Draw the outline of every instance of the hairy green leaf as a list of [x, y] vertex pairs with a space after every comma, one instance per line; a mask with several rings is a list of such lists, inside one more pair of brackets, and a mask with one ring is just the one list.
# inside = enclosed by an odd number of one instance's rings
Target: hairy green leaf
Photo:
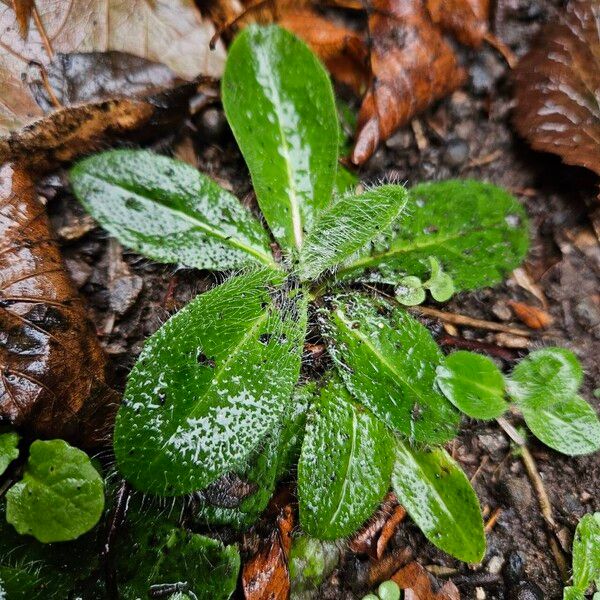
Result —
[[18, 457], [19, 453], [18, 447], [19, 437], [17, 433], [12, 431], [4, 433], [0, 433], [0, 476], [4, 473], [11, 462]]
[[446, 357], [443, 365], [438, 366], [436, 372], [436, 383], [443, 393], [457, 408], [470, 417], [477, 419], [488, 420], [496, 418], [503, 414], [508, 408], [508, 404], [504, 399], [504, 380], [503, 375], [491, 359], [482, 355], [466, 351], [457, 351]]
[[335, 180], [338, 145], [338, 124], [332, 87], [326, 71], [306, 45], [292, 34], [276, 26], [262, 27], [251, 25], [239, 34], [230, 49], [222, 82], [222, 101], [229, 123], [248, 165], [260, 207], [276, 239], [288, 251], [300, 248], [317, 215], [330, 201]]
[[334, 190], [335, 195], [341, 196], [347, 193], [354, 193], [359, 180], [357, 176], [346, 168], [340, 165], [338, 165], [335, 181]]
[[393, 461], [393, 439], [382, 422], [364, 408], [357, 406], [342, 383], [336, 379], [324, 387], [309, 416], [298, 469], [298, 488], [301, 526], [311, 536], [322, 539], [335, 539], [351, 534], [371, 516], [388, 489]]
[[440, 448], [428, 451], [415, 449], [398, 440], [396, 462], [392, 476], [392, 485], [400, 503], [404, 506], [411, 517], [431, 542], [439, 548], [461, 560], [474, 563], [480, 562], [484, 555], [486, 544], [482, 517], [477, 497], [466, 475], [444, 449]]
[[250, 263], [274, 264], [269, 248], [269, 237], [260, 224], [238, 200], [196, 169], [180, 161], [141, 150], [113, 150], [86, 158], [72, 168], [70, 178], [75, 194], [90, 214], [106, 229], [126, 246], [156, 261], [180, 264], [195, 268], [219, 270], [237, 268]]
[[583, 515], [577, 526], [573, 543], [573, 575], [572, 580], [574, 588], [584, 594], [591, 582], [596, 582], [596, 586], [600, 585], [600, 512]]
[[219, 504], [211, 503], [211, 499], [223, 492], [225, 497], [232, 484], [229, 478], [225, 477], [212, 484], [219, 488], [212, 490], [210, 494], [198, 493], [200, 504], [196, 520], [201, 524], [229, 525], [239, 529], [251, 526], [266, 508], [275, 488], [277, 481], [285, 475], [299, 454], [305, 426], [308, 404], [314, 393], [314, 384], [306, 384], [295, 389], [291, 402], [287, 405], [284, 417], [273, 433], [268, 435], [264, 443], [254, 451], [252, 456], [235, 475], [248, 486], [257, 488], [248, 496], [244, 498], [237, 506], [223, 506], [230, 503], [227, 498]]
[[507, 382], [507, 391], [512, 399], [522, 412], [527, 425], [537, 438], [550, 447], [567, 455], [579, 455], [593, 452], [600, 448], [600, 422], [594, 410], [577, 392], [583, 378], [583, 371], [577, 357], [570, 351], [563, 348], [546, 348], [533, 352], [516, 366]]
[[120, 598], [127, 600], [154, 597], [169, 598], [177, 592], [188, 593], [199, 600], [227, 600], [235, 590], [240, 566], [239, 550], [234, 546], [224, 546], [220, 541], [175, 527], [164, 519], [164, 515], [156, 515], [149, 511], [132, 510], [118, 540], [116, 554], [117, 576]]
[[397, 185], [384, 185], [370, 189], [359, 195], [346, 194], [339, 198], [322, 212], [307, 237], [299, 259], [299, 275], [302, 280], [316, 279], [321, 273], [339, 264], [352, 255], [382, 231], [389, 227], [401, 214], [407, 202], [407, 193], [404, 187]]
[[405, 311], [364, 296], [358, 295], [352, 298], [341, 296], [333, 299], [330, 317], [322, 320], [325, 333], [331, 339], [330, 352], [346, 385], [355, 397], [390, 427], [411, 439], [429, 443], [442, 443], [456, 435], [459, 414], [435, 386], [435, 369], [443, 360], [443, 356], [427, 329]]
[[85, 453], [61, 440], [37, 441], [31, 445], [29, 458], [22, 480], [13, 486], [7, 493], [7, 521], [12, 524], [20, 534], [29, 534], [44, 543], [63, 541], [75, 539], [92, 528], [101, 517], [104, 505], [104, 482]]
[[554, 404], [537, 408], [533, 408], [524, 405], [520, 407], [527, 426], [538, 439], [548, 446], [566, 455], [578, 455], [591, 453], [600, 449], [600, 422], [594, 409], [579, 395], [574, 394], [570, 397], [559, 401]]
[[507, 389], [514, 402], [520, 407], [526, 407], [533, 409], [552, 405], [562, 399], [567, 400], [577, 393], [583, 379], [583, 371], [578, 359], [573, 352], [563, 348], [551, 347], [532, 352], [516, 366], [507, 382]]
[[411, 218], [401, 219], [387, 232], [371, 243], [363, 252], [349, 260], [338, 272], [341, 278], [363, 278], [395, 284], [405, 275], [414, 275], [425, 279], [430, 268], [429, 257], [433, 256], [439, 260], [443, 268], [452, 279], [457, 290], [467, 290], [494, 285], [502, 280], [504, 275], [519, 265], [525, 256], [528, 246], [528, 224], [524, 210], [509, 193], [493, 185], [470, 180], [450, 180], [441, 182], [420, 184], [410, 190], [407, 211]]
[[148, 340], [129, 378], [122, 405], [117, 416], [114, 438], [115, 455], [121, 472], [138, 489], [168, 496], [185, 494], [205, 487], [226, 473], [239, 468], [280, 420], [298, 377], [306, 320], [306, 298], [294, 284], [284, 287], [284, 274], [274, 271], [262, 270], [230, 279], [220, 286], [199, 296], [171, 319]]

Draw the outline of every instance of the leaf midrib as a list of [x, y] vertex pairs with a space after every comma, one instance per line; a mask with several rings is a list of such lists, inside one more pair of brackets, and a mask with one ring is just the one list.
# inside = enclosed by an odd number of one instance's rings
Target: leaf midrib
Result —
[[191, 215], [179, 209], [168, 206], [152, 197], [141, 194], [131, 186], [96, 175], [98, 174], [85, 173], [85, 176], [104, 183], [113, 188], [124, 190], [140, 199], [157, 204], [186, 221], [192, 224], [208, 234], [223, 241], [225, 244], [236, 247], [244, 252], [253, 256], [263, 263], [271, 267], [276, 267], [276, 264], [270, 255], [262, 252], [251, 246], [244, 243], [236, 238], [226, 234], [195, 218]]
[[[414, 457], [411, 452], [407, 450], [401, 442], [397, 443], [402, 449], [402, 451], [412, 464], [422, 476], [422, 479], [429, 483], [429, 486], [432, 491], [434, 496], [445, 515], [449, 518], [451, 522], [455, 524], [454, 531], [459, 533], [460, 538], [463, 540], [463, 544], [468, 547], [472, 547], [471, 541], [469, 537], [465, 535], [462, 527], [458, 526], [458, 522], [454, 517], [452, 512], [442, 496], [440, 495], [436, 486], [436, 477], [430, 478], [419, 462]], [[456, 468], [452, 463], [449, 464]]]

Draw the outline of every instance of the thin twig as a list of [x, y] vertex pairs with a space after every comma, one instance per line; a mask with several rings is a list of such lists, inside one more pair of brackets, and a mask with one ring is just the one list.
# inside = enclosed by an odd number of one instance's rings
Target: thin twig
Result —
[[519, 446], [520, 450], [521, 459], [536, 495], [542, 516], [546, 525], [549, 544], [557, 566], [564, 582], [568, 582], [568, 566], [565, 558], [556, 538], [556, 533], [558, 528], [553, 516], [552, 506], [544, 485], [543, 481], [540, 475], [534, 458], [527, 447], [524, 439], [508, 421], [502, 417], [496, 420], [502, 428], [513, 441]]
[[34, 2], [33, 7], [33, 18], [41, 38], [47, 54], [50, 60], [54, 59], [54, 51], [51, 43], [49, 39], [44, 25], [42, 21], [39, 12]]
[[494, 511], [485, 525], [484, 529], [486, 533], [490, 532], [493, 528], [497, 522], [502, 512], [502, 509], [498, 506]]
[[515, 361], [518, 355], [514, 350], [502, 347], [491, 343], [472, 340], [450, 335], [443, 335], [436, 339], [439, 346], [446, 347], [451, 347], [478, 352], [483, 352], [487, 354], [511, 363]]
[[527, 337], [531, 337], [531, 332], [527, 330], [498, 323], [470, 317], [460, 314], [443, 311], [429, 307], [419, 306], [411, 307], [410, 311], [437, 318], [443, 321], [448, 322], [453, 324], [494, 331], [498, 331], [520, 336]]

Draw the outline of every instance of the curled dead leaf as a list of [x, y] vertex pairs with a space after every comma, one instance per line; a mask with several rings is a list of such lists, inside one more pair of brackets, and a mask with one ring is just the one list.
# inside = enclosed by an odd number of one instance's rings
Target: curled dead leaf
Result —
[[519, 320], [520, 320], [532, 329], [541, 329], [549, 327], [553, 322], [553, 318], [547, 311], [525, 303], [516, 301], [509, 300], [508, 303]]
[[426, 0], [427, 8], [433, 22], [440, 25], [443, 30], [453, 34], [460, 43], [477, 48], [481, 46], [488, 32], [488, 24], [490, 9], [490, 0]]
[[516, 105], [514, 115], [514, 123], [520, 134], [527, 139], [534, 149], [558, 154], [566, 164], [583, 166], [600, 175], [600, 27], [600, 6], [596, 0], [570, 0], [563, 13], [544, 27], [530, 51], [521, 59], [515, 72], [515, 87]]
[[292, 509], [290, 505], [286, 505], [277, 516], [276, 526], [267, 537], [261, 539], [259, 550], [244, 564], [242, 572], [242, 587], [245, 600], [284, 600], [290, 597], [290, 580], [288, 566], [288, 562], [292, 541], [291, 535], [294, 525], [294, 518]]
[[400, 588], [404, 590], [404, 600], [460, 600], [460, 594], [457, 587], [451, 582], [446, 582], [442, 585], [436, 580], [417, 562], [413, 561], [395, 573], [391, 579], [397, 583]]
[[356, 164], [362, 164], [372, 155], [380, 142], [386, 139], [398, 128], [406, 124], [417, 114], [434, 101], [443, 97], [453, 91], [463, 83], [466, 74], [458, 64], [455, 54], [434, 25], [420, 0], [370, 0], [369, 5], [369, 28], [371, 40], [371, 57], [372, 79], [370, 87], [363, 100], [358, 119], [358, 132], [351, 159]]
[[60, 437], [88, 446], [107, 441], [118, 403], [118, 395], [106, 385], [105, 371], [107, 361], [87, 318], [83, 304], [67, 276], [58, 246], [53, 239], [45, 208], [38, 198], [31, 179], [24, 171], [7, 164], [0, 169], [0, 312], [0, 420], [44, 437]]

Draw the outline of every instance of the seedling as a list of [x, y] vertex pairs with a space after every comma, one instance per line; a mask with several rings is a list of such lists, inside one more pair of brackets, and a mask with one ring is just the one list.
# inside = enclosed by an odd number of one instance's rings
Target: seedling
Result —
[[600, 512], [585, 514], [577, 526], [574, 538], [572, 554], [573, 554], [572, 585], [565, 588], [563, 596], [564, 600], [584, 600], [590, 585], [594, 584], [596, 591], [592, 600], [600, 600]]
[[[276, 483], [297, 461], [300, 525], [307, 534], [323, 540], [349, 536], [371, 515], [392, 483], [400, 501], [433, 544], [463, 560], [476, 563], [485, 555], [485, 537], [478, 501], [464, 473], [441, 446], [457, 434], [461, 410], [487, 419], [505, 408], [503, 381], [490, 372], [491, 389], [472, 377], [465, 384], [478, 397], [457, 400], [452, 357], [447, 362], [427, 329], [377, 290], [404, 287], [429, 291], [440, 302], [458, 292], [495, 284], [522, 261], [528, 247], [527, 220], [521, 207], [504, 189], [471, 180], [419, 184], [409, 190], [391, 183], [368, 188], [361, 194], [335, 194], [349, 175], [338, 167], [339, 130], [331, 84], [321, 64], [301, 41], [278, 27], [250, 26], [232, 43], [223, 80], [222, 97], [226, 115], [250, 171], [260, 210], [271, 232], [233, 196], [189, 165], [144, 151], [118, 150], [95, 155], [77, 164], [70, 173], [75, 194], [94, 217], [126, 246], [156, 261], [237, 273], [196, 299], [169, 320], [147, 342], [129, 378], [114, 431], [114, 450], [119, 470], [136, 489], [162, 497], [200, 493], [199, 520], [243, 527], [255, 520], [265, 506]], [[585, 417], [590, 433], [567, 448], [571, 453], [594, 451], [600, 443], [597, 418], [577, 395], [551, 387], [544, 403], [519, 377], [525, 361], [515, 370], [507, 387], [536, 435], [549, 414], [574, 423], [574, 431]], [[208, 501], [210, 489], [233, 472], [259, 488], [238, 507], [215, 507]], [[333, 367], [314, 383], [302, 369], [303, 348], [308, 326], [326, 342]], [[554, 377], [554, 370], [539, 370], [540, 386]], [[276, 243], [281, 253], [270, 253]]]

